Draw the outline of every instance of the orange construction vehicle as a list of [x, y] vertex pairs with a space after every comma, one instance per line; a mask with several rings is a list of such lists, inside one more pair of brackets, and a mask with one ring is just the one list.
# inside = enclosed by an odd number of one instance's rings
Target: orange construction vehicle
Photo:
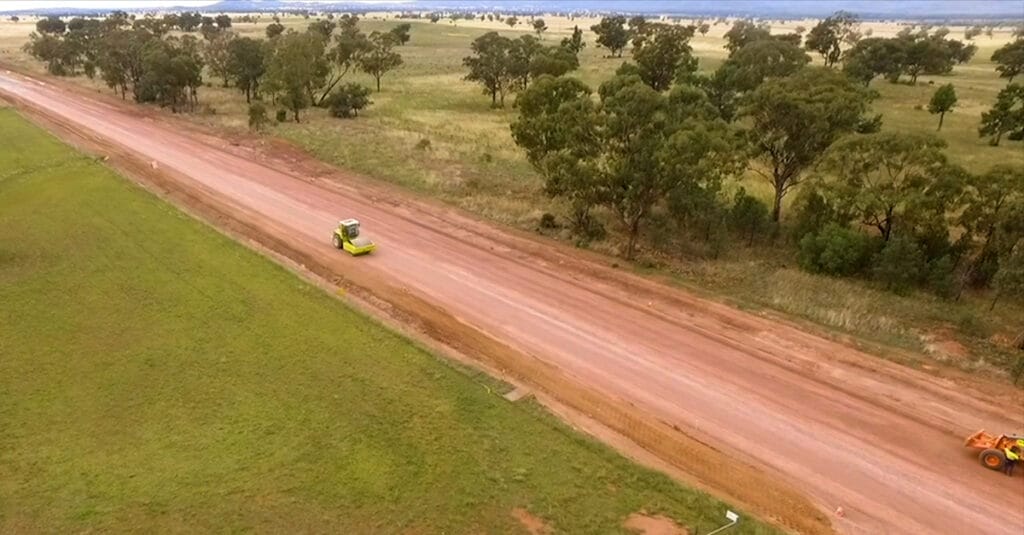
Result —
[[1002, 470], [1006, 462], [1004, 450], [1018, 441], [1024, 439], [1024, 436], [1004, 435], [995, 436], [988, 433], [983, 430], [979, 430], [966, 439], [964, 446], [976, 449], [980, 449], [979, 460], [984, 467], [994, 470]]

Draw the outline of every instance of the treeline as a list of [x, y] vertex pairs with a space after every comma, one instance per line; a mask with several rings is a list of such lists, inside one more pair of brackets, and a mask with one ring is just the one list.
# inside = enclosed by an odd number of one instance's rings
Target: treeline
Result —
[[[893, 79], [900, 74], [945, 73], [975, 50], [938, 34], [909, 34], [889, 40], [863, 40], [853, 15], [839, 13], [822, 21], [807, 34], [772, 35], [767, 27], [739, 20], [726, 35], [729, 58], [714, 72], [700, 74], [688, 40], [699, 28], [656, 23], [637, 18], [607, 17], [594, 27], [598, 44], [617, 57], [631, 43], [632, 61], [623, 63], [614, 76], [594, 90], [575, 78], [541, 73], [522, 89], [516, 101], [520, 114], [511, 125], [513, 138], [542, 177], [546, 194], [566, 201], [571, 230], [583, 241], [601, 238], [606, 232], [600, 212], [611, 218], [625, 234], [624, 256], [632, 258], [642, 245], [661, 252], [699, 247], [715, 258], [733, 241], [751, 246], [760, 242], [772, 248], [790, 248], [804, 270], [831, 275], [868, 278], [897, 293], [923, 287], [953, 300], [967, 287], [996, 287], [998, 296], [1024, 298], [1024, 168], [1000, 164], [980, 175], [971, 174], [946, 158], [944, 141], [930, 134], [899, 134], [882, 131], [882, 117], [869, 112], [876, 95], [856, 73], [864, 51], [881, 42], [907, 50], [909, 56], [882, 70]], [[762, 177], [775, 193], [769, 205], [737, 186], [747, 169]], [[950, 86], [933, 99], [935, 113], [948, 113], [956, 102]], [[813, 67], [808, 52], [820, 54], [828, 67]], [[792, 213], [783, 218], [783, 200], [793, 193]], [[547, 214], [541, 226], [558, 226], [556, 218]], [[1001, 73], [1014, 71], [1007, 62], [1000, 63]]]
[[464, 58], [463, 64], [470, 69], [465, 80], [478, 82], [492, 99], [492, 106], [503, 107], [506, 94], [523, 90], [533, 80], [542, 75], [560, 76], [579, 67], [578, 55], [585, 45], [580, 28], [575, 27], [571, 37], [563, 39], [559, 45], [544, 46], [539, 39], [531, 35], [524, 35], [516, 39], [505, 37], [495, 32], [489, 32], [475, 39], [471, 45], [472, 55]]
[[[210, 17], [194, 13], [171, 14], [160, 17], [137, 18], [122, 12], [114, 12], [102, 19], [74, 18], [66, 23], [58, 18], [40, 19], [25, 50], [44, 63], [52, 75], [98, 77], [123, 98], [170, 107], [173, 111], [194, 110], [204, 78], [219, 78], [224, 87], [235, 86], [249, 102], [260, 101], [250, 113], [250, 123], [254, 128], [266, 123], [264, 99], [279, 107], [276, 118], [282, 122], [289, 113], [298, 123], [302, 110], [312, 106], [329, 107], [334, 117], [353, 117], [370, 103], [369, 89], [357, 84], [340, 84], [347, 73], [358, 68], [374, 77], [379, 92], [382, 78], [403, 63], [395, 48], [409, 42], [410, 24], [400, 24], [388, 32], [363, 33], [359, 28], [359, 18], [349, 15], [311, 22], [305, 32], [288, 31], [277, 21], [266, 26], [267, 39], [240, 37], [231, 31], [232, 19], [225, 15]], [[202, 39], [187, 34], [198, 31]], [[169, 35], [174, 30], [186, 35]]]

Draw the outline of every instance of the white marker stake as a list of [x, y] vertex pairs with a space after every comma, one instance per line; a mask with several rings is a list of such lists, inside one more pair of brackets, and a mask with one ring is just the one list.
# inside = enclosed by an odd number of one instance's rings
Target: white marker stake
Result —
[[729, 523], [707, 534], [708, 535], [714, 535], [723, 531], [737, 524], [740, 518], [738, 514], [728, 509], [725, 516]]

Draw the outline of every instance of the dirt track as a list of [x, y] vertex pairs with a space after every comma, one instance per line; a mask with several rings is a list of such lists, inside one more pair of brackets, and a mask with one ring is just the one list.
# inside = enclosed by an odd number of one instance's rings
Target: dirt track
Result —
[[[701, 484], [734, 499], [793, 530], [821, 533], [838, 505], [846, 516], [830, 520], [837, 530], [848, 533], [975, 533], [1020, 535], [1024, 530], [1024, 476], [1009, 478], [980, 468], [973, 454], [960, 446], [964, 435], [979, 428], [1009, 432], [1024, 429], [1022, 397], [1003, 391], [997, 408], [969, 386], [900, 367], [787, 325], [744, 313], [609, 268], [573, 252], [499, 230], [459, 214], [336, 173], [328, 177], [309, 161], [272, 161], [216, 139], [178, 128], [105, 99], [91, 98], [7, 72], [0, 75], [0, 92], [23, 106], [44, 110], [48, 120], [81, 132], [96, 144], [155, 162], [164, 183], [244, 224], [252, 236], [271, 239], [301, 262], [318, 263], [417, 318], [431, 335], [454, 342], [467, 325], [514, 350], [514, 356], [483, 355], [485, 343], [462, 345], [561, 398], [558, 385], [539, 376], [557, 372], [567, 385], [586, 385], [589, 392], [570, 398], [616, 400], [619, 411], [650, 417], [682, 433], [660, 430], [659, 440], [680, 440], [682, 454], [673, 461]], [[357, 216], [380, 247], [375, 255], [354, 260], [340, 255], [328, 243], [330, 232], [338, 218]], [[627, 435], [637, 430], [636, 423], [617, 425], [625, 417], [596, 403], [574, 405]], [[637, 440], [657, 454], [662, 450], [647, 437]], [[801, 493], [819, 510], [805, 507]]]

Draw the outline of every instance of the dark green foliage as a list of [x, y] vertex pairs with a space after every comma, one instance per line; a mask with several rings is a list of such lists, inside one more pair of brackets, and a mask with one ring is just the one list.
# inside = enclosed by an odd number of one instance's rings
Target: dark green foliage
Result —
[[196, 91], [202, 84], [202, 74], [203, 63], [198, 52], [198, 45], [193, 37], [187, 36], [180, 40], [151, 40], [145, 46], [142, 57], [142, 75], [137, 85], [137, 99], [141, 102], [152, 102], [171, 108], [172, 112], [176, 112], [183, 108], [194, 109]]
[[806, 235], [819, 233], [823, 228], [830, 224], [847, 225], [851, 219], [850, 214], [839, 211], [818, 188], [811, 188], [801, 192], [794, 204], [795, 212], [790, 233], [793, 238], [797, 242]]
[[546, 24], [544, 20], [540, 18], [538, 18], [533, 21], [531, 25], [536, 33], [538, 37], [542, 37], [543, 32], [544, 32], [548, 29]]
[[871, 257], [873, 246], [871, 238], [859, 231], [835, 224], [828, 224], [818, 233], [805, 235], [799, 242], [799, 263], [802, 268], [810, 272], [836, 276], [850, 276], [862, 273]]
[[285, 28], [281, 23], [273, 22], [265, 27], [265, 33], [268, 39], [272, 39], [280, 35], [284, 32]]
[[785, 41], [774, 39], [762, 39], [748, 44], [735, 51], [722, 65], [714, 75], [722, 79], [715, 83], [724, 84], [725, 88], [739, 94], [754, 90], [767, 78], [788, 76], [798, 71], [810, 62], [810, 57], [797, 46]]
[[42, 34], [62, 34], [66, 31], [67, 27], [66, 23], [58, 17], [51, 16], [39, 20], [36, 24], [36, 31]]
[[946, 143], [934, 136], [884, 132], [876, 134], [852, 137], [834, 146], [821, 163], [820, 169], [831, 174], [835, 179], [827, 183], [823, 191], [837, 205], [849, 207], [862, 224], [876, 228], [883, 239], [888, 241], [897, 225], [910, 234], [944, 219], [947, 213], [954, 213], [965, 178], [962, 171], [949, 165], [943, 153]]
[[859, 41], [849, 50], [845, 53], [843, 70], [851, 77], [862, 82], [867, 85], [877, 76], [882, 75], [893, 82], [897, 81], [902, 73], [906, 55], [906, 48], [901, 41], [896, 39], [878, 38], [866, 38]]
[[838, 71], [820, 67], [806, 67], [791, 76], [767, 81], [749, 95], [743, 114], [752, 120], [753, 127], [748, 134], [755, 155], [765, 170], [758, 169], [775, 191], [772, 218], [775, 223], [780, 220], [782, 201], [785, 195], [802, 181], [802, 175], [839, 137], [852, 131], [860, 124], [872, 95]]
[[390, 30], [389, 34], [393, 36], [396, 45], [402, 46], [409, 42], [411, 37], [410, 34], [411, 28], [411, 24], [407, 23], [402, 23]]
[[578, 55], [583, 49], [585, 47], [585, 43], [583, 40], [583, 31], [578, 26], [574, 26], [572, 36], [568, 38], [564, 38], [561, 43], [562, 47], [567, 49]]
[[737, 20], [733, 25], [730, 30], [726, 32], [724, 36], [727, 42], [725, 47], [729, 52], [730, 56], [743, 47], [750, 43], [757, 41], [771, 38], [770, 30], [765, 26], [756, 24], [752, 21], [748, 20]]
[[945, 113], [951, 113], [957, 102], [957, 96], [953, 84], [946, 84], [937, 88], [930, 101], [928, 107], [928, 111], [933, 114], [939, 114], [939, 121], [937, 130], [941, 130]]
[[203, 16], [200, 23], [199, 31], [203, 38], [208, 41], [213, 39], [225, 31], [217, 26], [215, 20], [211, 17], [207, 16]]
[[[331, 92], [352, 69], [359, 66], [363, 55], [369, 52], [373, 45], [367, 36], [361, 32], [358, 26], [358, 17], [346, 14], [337, 19], [337, 31], [332, 41], [325, 42], [322, 67], [323, 74], [317, 78], [318, 84], [311, 92], [311, 98], [314, 104], [318, 106], [322, 105]], [[387, 37], [397, 44], [400, 37], [393, 33], [388, 33]]]
[[910, 83], [915, 84], [920, 74], [948, 74], [955, 64], [968, 62], [978, 48], [974, 45], [966, 45], [959, 41], [946, 39], [943, 35], [929, 36], [923, 33], [913, 34], [906, 32], [894, 38], [868, 38], [858, 42], [844, 55], [844, 69], [850, 76], [867, 84], [877, 75], [884, 75], [890, 82], [897, 82], [903, 74], [910, 76]]
[[300, 123], [300, 112], [311, 105], [311, 88], [322, 86], [328, 70], [324, 53], [324, 42], [319, 36], [309, 33], [288, 32], [278, 38], [278, 42], [267, 59], [267, 68], [265, 86], [272, 93], [276, 94], [278, 102], [292, 112], [295, 121]]
[[1018, 39], [996, 50], [991, 57], [991, 61], [997, 64], [996, 69], [1000, 76], [1008, 79], [1008, 83], [1012, 83], [1014, 78], [1018, 75], [1024, 72], [1024, 39]]
[[622, 52], [628, 43], [630, 35], [625, 27], [626, 19], [622, 16], [603, 17], [599, 23], [590, 28], [597, 36], [596, 42], [599, 47], [607, 48], [612, 56], [616, 56], [621, 57]]
[[889, 290], [899, 294], [904, 294], [916, 286], [927, 273], [927, 268], [924, 257], [918, 244], [913, 239], [898, 235], [888, 241], [882, 249], [873, 259], [872, 274], [875, 280], [879, 281]]
[[316, 34], [322, 37], [325, 41], [329, 41], [334, 31], [337, 27], [337, 23], [332, 20], [318, 20], [309, 24], [307, 28], [308, 32]]
[[747, 194], [743, 187], [736, 194], [729, 215], [730, 224], [736, 232], [743, 236], [749, 246], [753, 245], [756, 236], [768, 227], [769, 217], [769, 211], [766, 205], [756, 198]]
[[33, 56], [46, 64], [47, 72], [54, 75], [61, 76], [71, 74], [71, 70], [77, 62], [64, 45], [64, 41], [58, 37], [50, 34], [33, 34], [30, 42], [23, 48]]
[[185, 12], [178, 15], [178, 28], [182, 31], [187, 33], [196, 31], [199, 27], [203, 20], [203, 18], [201, 14], [197, 12]]
[[495, 32], [488, 32], [475, 39], [471, 45], [473, 55], [463, 58], [463, 65], [469, 68], [469, 73], [465, 76], [465, 80], [481, 83], [485, 94], [491, 95], [493, 107], [503, 106], [505, 96], [511, 89], [516, 77], [510, 66], [509, 54], [512, 47], [512, 40]]
[[1014, 140], [1024, 139], [1024, 85], [1018, 84], [1011, 84], [999, 92], [996, 102], [990, 110], [982, 113], [982, 120], [979, 129], [979, 137], [990, 137], [990, 145], [998, 146], [1004, 134], [1008, 134], [1009, 139]]
[[577, 69], [579, 65], [578, 57], [571, 49], [561, 45], [559, 46], [546, 47], [536, 50], [529, 62], [529, 75], [532, 80], [544, 74], [557, 77]]
[[203, 56], [207, 66], [210, 71], [221, 78], [223, 83], [223, 87], [228, 87], [229, 83], [229, 63], [230, 59], [229, 50], [230, 43], [236, 38], [234, 34], [230, 32], [219, 32], [208, 39], [203, 48]]
[[225, 30], [231, 28], [232, 24], [231, 16], [224, 14], [220, 14], [214, 18], [215, 23], [217, 27], [221, 30]]
[[387, 33], [372, 32], [367, 39], [368, 46], [362, 52], [356, 60], [357, 64], [362, 71], [370, 75], [375, 79], [377, 92], [381, 91], [381, 80], [384, 75], [399, 67], [404, 63], [401, 55], [393, 51], [396, 41], [394, 35]]
[[227, 71], [237, 88], [245, 94], [247, 103], [251, 102], [252, 98], [258, 95], [259, 86], [266, 71], [266, 48], [263, 43], [255, 39], [243, 37], [231, 41], [228, 45], [228, 54]]
[[1024, 235], [1024, 168], [1003, 164], [995, 166], [985, 174], [970, 177], [965, 202], [965, 207], [956, 223], [966, 231], [959, 241], [969, 253], [967, 282], [982, 285], [987, 283], [998, 267], [998, 256], [1006, 255]]
[[588, 88], [576, 80], [543, 76], [531, 85], [519, 98], [521, 116], [512, 126], [513, 138], [544, 178], [547, 194], [569, 200], [577, 226], [587, 223], [591, 207], [600, 205], [609, 209], [625, 230], [628, 238], [625, 255], [632, 258], [643, 221], [650, 215], [652, 208], [675, 191], [696, 191], [710, 182], [717, 182], [742, 170], [738, 138], [724, 123], [714, 118], [713, 110], [700, 91], [693, 88], [679, 87], [667, 96], [645, 85], [638, 76], [616, 76], [599, 88], [600, 102], [594, 103]]
[[939, 40], [931, 38], [912, 40], [904, 45], [906, 51], [903, 70], [910, 77], [910, 83], [915, 85], [919, 74], [938, 74], [950, 72], [955, 61], [948, 48]]
[[1021, 242], [1010, 251], [1001, 262], [998, 270], [993, 279], [996, 295], [992, 303], [993, 309], [998, 298], [1007, 298], [1019, 302], [1024, 302], [1024, 242]]
[[927, 285], [935, 294], [944, 299], [951, 299], [955, 297], [957, 290], [957, 279], [955, 269], [955, 264], [949, 256], [942, 256], [928, 263], [927, 270]]
[[275, 120], [279, 123], [286, 121], [287, 119], [288, 110], [282, 109], [278, 109], [275, 114]]
[[692, 54], [692, 49], [688, 43], [693, 34], [693, 27], [685, 27], [663, 24], [648, 23], [643, 25], [644, 33], [634, 38], [633, 57], [638, 67], [638, 74], [645, 83], [657, 91], [666, 91], [677, 77], [685, 77], [697, 70], [697, 59]]
[[855, 41], [858, 36], [856, 29], [859, 24], [858, 18], [851, 13], [840, 11], [820, 21], [807, 35], [805, 46], [808, 50], [812, 50], [818, 52], [824, 60], [826, 67], [831, 67], [839, 61], [842, 53], [841, 44]]
[[249, 105], [248, 112], [248, 123], [250, 130], [258, 132], [264, 129], [269, 120], [267, 116], [266, 108], [262, 102], [256, 102]]
[[340, 118], [349, 118], [358, 116], [359, 111], [363, 109], [372, 103], [369, 97], [371, 90], [366, 87], [356, 83], [350, 83], [339, 86], [329, 97], [326, 102], [332, 116]]

